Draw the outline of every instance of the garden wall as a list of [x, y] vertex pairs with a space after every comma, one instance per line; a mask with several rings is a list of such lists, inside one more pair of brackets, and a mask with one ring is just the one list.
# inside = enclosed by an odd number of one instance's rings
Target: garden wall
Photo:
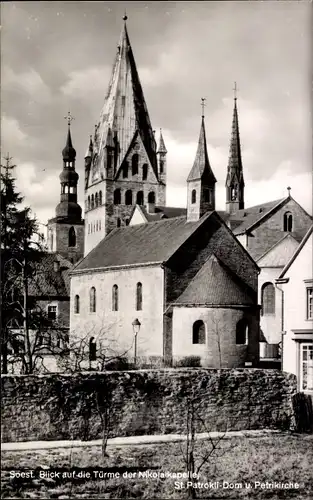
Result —
[[[125, 372], [83, 373], [72, 375], [5, 375], [1, 377], [2, 387], [2, 442], [13, 441], [76, 439], [87, 440], [101, 438], [101, 420], [100, 415], [110, 417], [110, 437], [150, 434], [184, 433], [186, 428], [187, 400], [194, 390], [193, 398], [196, 415], [200, 415], [206, 423], [207, 430], [216, 431], [273, 428], [290, 428], [294, 420], [292, 405], [292, 397], [296, 392], [296, 379], [294, 375], [275, 370], [249, 369], [233, 369], [213, 370], [200, 368], [194, 369], [142, 370]], [[205, 432], [200, 423], [196, 425], [196, 432]]]

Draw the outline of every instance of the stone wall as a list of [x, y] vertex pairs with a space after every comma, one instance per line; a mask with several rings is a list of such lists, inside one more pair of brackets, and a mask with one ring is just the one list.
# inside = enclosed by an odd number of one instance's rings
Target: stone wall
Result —
[[[275, 370], [244, 369], [224, 370], [186, 369], [174, 369], [170, 370], [146, 370], [123, 372], [89, 373], [70, 375], [18, 376], [8, 375], [2, 376], [2, 441], [54, 440], [67, 439], [96, 439], [101, 437], [100, 417], [98, 408], [110, 408], [111, 426], [110, 437], [150, 434], [184, 433], [186, 426], [187, 397], [193, 387], [196, 397], [195, 404], [198, 408], [197, 412], [205, 421], [208, 429], [212, 431], [270, 428], [290, 428], [293, 421], [292, 396], [296, 391], [296, 376]], [[205, 430], [200, 425], [196, 424], [197, 433]]]

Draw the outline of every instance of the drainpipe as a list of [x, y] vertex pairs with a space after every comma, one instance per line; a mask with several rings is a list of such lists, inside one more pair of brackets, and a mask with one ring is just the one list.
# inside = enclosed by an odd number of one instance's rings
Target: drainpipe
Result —
[[282, 279], [284, 278], [279, 279], [279, 277], [275, 282], [275, 286], [281, 293], [281, 309], [282, 313], [281, 318], [281, 369], [283, 369], [283, 363], [284, 343], [284, 337], [287, 333], [284, 329], [284, 290], [277, 285], [280, 284], [284, 284], [288, 283], [289, 279], [290, 278]]

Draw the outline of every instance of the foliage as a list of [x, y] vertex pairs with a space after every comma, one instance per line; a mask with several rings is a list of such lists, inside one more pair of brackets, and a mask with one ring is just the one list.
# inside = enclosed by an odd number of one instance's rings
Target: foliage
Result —
[[200, 356], [190, 355], [191, 356], [186, 356], [181, 359], [176, 361], [175, 363], [175, 367], [201, 367], [201, 360]]

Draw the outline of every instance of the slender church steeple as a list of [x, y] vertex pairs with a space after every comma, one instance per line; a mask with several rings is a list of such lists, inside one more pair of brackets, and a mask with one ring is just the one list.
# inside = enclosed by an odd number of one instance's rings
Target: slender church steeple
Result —
[[69, 112], [66, 117], [68, 124], [66, 143], [62, 151], [63, 164], [63, 168], [60, 174], [60, 201], [56, 207], [54, 218], [48, 221], [48, 250], [51, 252], [57, 252], [73, 262], [75, 262], [83, 256], [84, 234], [84, 222], [82, 219], [82, 210], [80, 206], [77, 202], [77, 189], [79, 176], [75, 169], [76, 153], [72, 143], [71, 130], [71, 122], [73, 118]]
[[202, 116], [198, 146], [194, 163], [187, 179], [187, 192], [188, 196], [187, 203], [187, 219], [191, 221], [199, 220], [206, 211], [215, 210], [215, 187], [216, 179], [210, 165], [207, 148], [206, 135], [205, 129], [204, 114], [205, 99], [202, 97]]
[[230, 146], [229, 158], [227, 170], [226, 187], [226, 208], [229, 213], [231, 213], [244, 208], [244, 183], [242, 162], [239, 129], [237, 103], [237, 87], [235, 81], [234, 94], [234, 105], [232, 127]]

